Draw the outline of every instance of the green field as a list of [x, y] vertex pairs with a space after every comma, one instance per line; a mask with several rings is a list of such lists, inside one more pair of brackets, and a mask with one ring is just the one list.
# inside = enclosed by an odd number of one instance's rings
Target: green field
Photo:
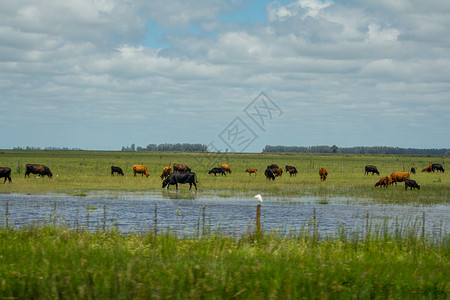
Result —
[[[221, 155], [201, 153], [137, 152], [66, 151], [65, 151], [12, 151], [2, 150], [0, 154], [0, 166], [11, 167], [13, 183], [0, 185], [0, 193], [22, 193], [39, 194], [51, 192], [78, 194], [88, 194], [95, 191], [161, 191], [161, 180], [159, 176], [163, 167], [177, 163], [186, 163], [198, 176], [199, 193], [213, 193], [225, 196], [253, 193], [261, 193], [265, 195], [289, 197], [315, 196], [324, 198], [341, 197], [364, 199], [387, 203], [448, 203], [450, 198], [450, 179], [449, 172], [441, 173], [421, 173], [422, 168], [432, 163], [441, 163], [445, 169], [448, 156], [394, 156], [283, 154], [233, 154]], [[408, 171], [414, 166], [418, 172], [410, 176], [421, 186], [421, 190], [405, 191], [403, 182], [388, 188], [373, 187], [381, 176], [388, 176], [393, 172]], [[282, 167], [289, 165], [295, 166], [300, 173], [295, 177], [290, 177], [286, 174], [272, 182], [265, 181], [264, 172], [267, 165], [275, 163]], [[25, 167], [27, 163], [45, 164], [52, 170], [54, 177], [50, 180], [33, 175], [29, 178], [24, 178]], [[232, 175], [215, 177], [208, 174], [209, 167], [218, 166], [222, 163], [230, 164]], [[149, 178], [139, 176], [133, 177], [132, 164], [143, 164], [148, 167], [150, 174]], [[364, 175], [364, 167], [368, 164], [377, 165], [380, 175]], [[110, 176], [110, 165], [116, 165], [123, 169], [125, 176]], [[318, 171], [319, 167], [324, 167], [330, 172], [325, 182], [320, 181]], [[256, 177], [244, 172], [248, 168], [257, 168], [259, 173]], [[180, 190], [187, 190], [189, 186], [180, 186]]]

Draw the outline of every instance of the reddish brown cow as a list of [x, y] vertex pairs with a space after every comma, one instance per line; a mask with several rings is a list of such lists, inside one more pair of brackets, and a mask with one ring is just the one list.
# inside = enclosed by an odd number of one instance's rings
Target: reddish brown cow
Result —
[[382, 177], [375, 185], [375, 187], [380, 186], [380, 187], [382, 186], [386, 187], [385, 188], [389, 186], [389, 179], [386, 175], [386, 177]]
[[395, 172], [391, 174], [389, 180], [389, 184], [393, 184], [394, 182], [397, 186], [397, 182], [403, 182], [410, 178], [410, 173], [408, 172]]
[[273, 172], [276, 178], [277, 177], [281, 177], [283, 173], [283, 169], [281, 168], [279, 168], [273, 171]]
[[320, 179], [323, 181], [325, 181], [327, 177], [328, 173], [326, 169], [327, 168], [320, 168], [319, 171]]
[[252, 172], [253, 173], [254, 173], [256, 177], [257, 173], [257, 169], [255, 168], [251, 169], [246, 169], [245, 173], [246, 172], [248, 172], [251, 177]]
[[422, 168], [422, 172], [432, 172], [433, 168], [432, 170], [432, 164], [431, 164], [428, 166], [423, 169]]
[[172, 168], [169, 166], [165, 166], [167, 167], [164, 167], [162, 172], [160, 176], [161, 180], [166, 179], [172, 172]]
[[228, 164], [221, 164], [221, 166], [220, 167], [225, 169], [226, 172], [231, 173], [232, 172]]
[[134, 177], [136, 177], [136, 174], [141, 174], [141, 176], [146, 175], [147, 179], [149, 177], [149, 173], [147, 167], [144, 165], [133, 165]]

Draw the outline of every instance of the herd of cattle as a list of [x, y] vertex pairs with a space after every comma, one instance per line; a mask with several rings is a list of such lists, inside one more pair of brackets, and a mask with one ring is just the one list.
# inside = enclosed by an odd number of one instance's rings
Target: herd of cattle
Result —
[[[185, 164], [180, 164], [174, 163], [173, 168], [169, 166], [164, 167], [160, 176], [163, 188], [175, 185], [178, 190], [178, 184], [190, 183], [190, 190], [193, 184], [197, 191], [197, 182], [196, 173], [192, 172], [190, 168]], [[398, 182], [405, 182], [405, 189], [409, 188], [411, 189], [415, 188], [420, 190], [420, 187], [415, 180], [410, 179], [410, 173], [415, 174], [415, 169], [413, 166], [409, 172], [394, 172], [388, 177], [382, 177], [374, 186], [387, 187]], [[38, 164], [26, 164], [25, 178], [31, 174], [36, 174], [40, 176], [45, 176], [52, 177], [52, 173], [47, 166]], [[267, 180], [275, 180], [276, 177], [280, 177], [283, 173], [283, 169], [276, 164], [270, 164], [266, 169], [264, 173]], [[213, 168], [208, 172], [215, 175], [219, 174], [223, 176], [227, 173], [232, 174], [229, 164], [223, 164], [219, 167]], [[149, 173], [146, 165], [133, 165], [134, 177], [138, 174], [148, 177]], [[0, 178], [4, 178], [4, 184], [8, 179], [11, 184], [11, 169], [7, 167], [0, 167]], [[431, 164], [422, 170], [422, 172], [433, 172], [437, 171], [444, 172], [445, 170], [441, 164]], [[380, 175], [376, 166], [370, 165], [365, 165], [365, 176], [370, 173]], [[285, 165], [285, 172], [290, 174], [290, 176], [295, 176], [298, 172], [294, 166]], [[115, 174], [124, 176], [123, 170], [117, 166], [111, 166], [111, 176]], [[319, 168], [319, 175], [321, 180], [325, 181], [328, 175], [326, 168]], [[249, 175], [253, 174], [257, 175], [257, 168], [245, 169]]]

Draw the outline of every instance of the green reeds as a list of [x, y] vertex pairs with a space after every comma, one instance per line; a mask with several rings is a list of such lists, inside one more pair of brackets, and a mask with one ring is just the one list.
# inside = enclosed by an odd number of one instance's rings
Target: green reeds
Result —
[[239, 299], [269, 298], [278, 299], [341, 299], [358, 298], [419, 299], [448, 299], [450, 292], [449, 235], [437, 240], [417, 234], [418, 227], [398, 223], [398, 230], [387, 230], [385, 225], [371, 228], [365, 239], [355, 238], [353, 232], [341, 227], [336, 234], [321, 237], [307, 228], [294, 234], [280, 235], [275, 232], [258, 234], [252, 232], [239, 238], [213, 233], [200, 237], [177, 237], [170, 232], [123, 235], [114, 230], [103, 233], [92, 233], [84, 230], [74, 231], [63, 227], [33, 226], [22, 229], [0, 228], [0, 298], [35, 299], [125, 299], [159, 298], [198, 299], [202, 298]]

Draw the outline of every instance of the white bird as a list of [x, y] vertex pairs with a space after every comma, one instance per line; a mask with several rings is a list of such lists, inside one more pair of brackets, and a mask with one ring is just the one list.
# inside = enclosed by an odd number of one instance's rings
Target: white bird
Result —
[[262, 196], [259, 194], [255, 195], [254, 198], [256, 198], [259, 202], [263, 202]]

